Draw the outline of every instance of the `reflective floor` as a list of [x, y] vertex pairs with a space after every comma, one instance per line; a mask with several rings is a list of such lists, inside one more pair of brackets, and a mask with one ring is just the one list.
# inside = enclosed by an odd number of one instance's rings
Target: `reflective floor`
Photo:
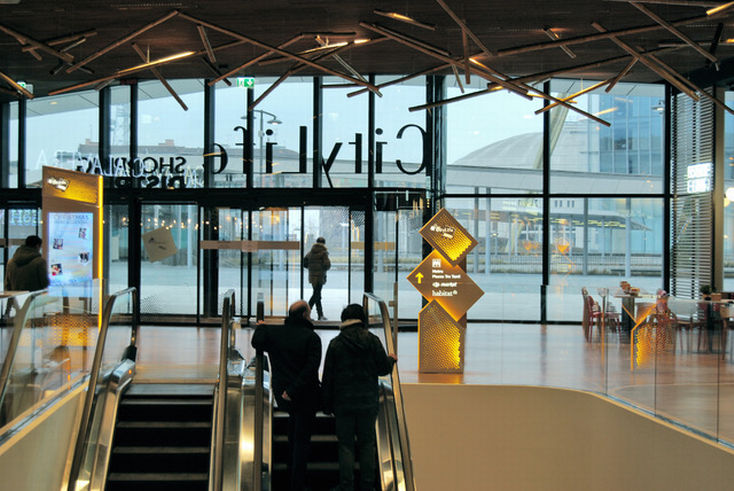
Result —
[[[679, 331], [661, 347], [635, 345], [634, 353], [625, 338], [614, 332], [607, 333], [603, 340], [596, 332], [591, 342], [586, 342], [581, 326], [505, 324], [469, 324], [466, 336], [465, 370], [463, 375], [422, 374], [418, 372], [418, 335], [414, 332], [400, 333], [398, 343], [399, 367], [402, 383], [413, 383], [542, 385], [587, 390], [608, 395], [681, 424], [697, 432], [734, 443], [734, 359], [730, 348], [721, 349], [715, 342], [710, 353], [705, 339], [698, 340], [700, 333]], [[218, 361], [219, 331], [214, 328], [164, 327], [142, 326], [139, 338], [138, 378], [151, 381], [189, 380], [194, 379], [215, 380]], [[245, 355], [249, 356], [249, 329], [238, 330], [238, 344]], [[319, 330], [324, 351], [337, 332], [332, 330]]]

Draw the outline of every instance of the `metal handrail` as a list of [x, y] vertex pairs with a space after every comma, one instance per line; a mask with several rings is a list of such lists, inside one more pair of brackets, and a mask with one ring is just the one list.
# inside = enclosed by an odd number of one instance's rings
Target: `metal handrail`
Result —
[[132, 294], [132, 303], [134, 311], [131, 320], [131, 342], [125, 354], [134, 352], [137, 338], [138, 326], [136, 322], [137, 316], [135, 310], [138, 304], [137, 299], [137, 290], [134, 286], [112, 294], [108, 298], [103, 311], [102, 321], [99, 333], [83, 409], [73, 457], [68, 489], [71, 491], [75, 489], [78, 476], [84, 456], [84, 452], [87, 442], [98, 377], [101, 369], [102, 359], [111, 317], [114, 310], [114, 305], [118, 298]]
[[234, 331], [232, 327], [235, 305], [235, 291], [231, 289], [224, 294], [220, 343], [220, 358], [216, 407], [214, 445], [213, 481], [213, 490], [218, 491], [222, 489], [223, 477], [223, 458], [225, 411], [227, 383], [227, 366], [229, 357], [230, 347], [234, 347], [235, 340]]
[[[263, 406], [264, 392], [263, 388], [264, 376], [264, 356], [262, 350], [257, 350], [255, 357], [255, 397], [254, 420], [254, 439], [253, 458], [254, 462], [253, 491], [262, 491], [262, 486], [263, 440], [264, 411]], [[258, 300], [257, 305], [257, 322], [264, 320], [264, 302]]]
[[0, 373], [0, 407], [2, 407], [6, 393], [8, 383], [11, 370], [14, 362], [17, 349], [23, 328], [27, 321], [28, 312], [30, 312], [30, 308], [35, 299], [43, 295], [48, 293], [47, 289], [30, 293], [19, 313], [16, 319], [8, 349]]
[[[397, 364], [395, 364], [391, 372], [392, 388], [397, 419], [399, 443], [403, 460], [403, 469], [405, 476], [406, 491], [411, 491], [415, 490], [415, 484], [408, 435], [406, 418]], [[365, 292], [363, 295], [363, 306], [365, 310], [365, 314], [369, 315], [368, 305], [369, 301], [377, 303], [380, 309], [380, 314], [382, 319], [386, 345], [388, 352], [397, 354], [396, 349], [396, 333], [394, 333], [390, 322], [390, 317], [387, 305], [383, 300], [371, 293]]]

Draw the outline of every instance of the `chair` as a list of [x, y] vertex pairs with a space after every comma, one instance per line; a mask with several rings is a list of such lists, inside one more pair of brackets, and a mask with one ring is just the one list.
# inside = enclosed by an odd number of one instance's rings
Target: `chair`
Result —
[[597, 302], [588, 293], [587, 288], [582, 288], [582, 293], [584, 305], [583, 318], [582, 324], [585, 337], [589, 342], [593, 335], [593, 325], [597, 324], [597, 329], [601, 336], [601, 322], [603, 316], [605, 324], [612, 326], [612, 330], [618, 330], [620, 326], [620, 318], [619, 313], [614, 311], [611, 305], [607, 306], [607, 310], [604, 316]]

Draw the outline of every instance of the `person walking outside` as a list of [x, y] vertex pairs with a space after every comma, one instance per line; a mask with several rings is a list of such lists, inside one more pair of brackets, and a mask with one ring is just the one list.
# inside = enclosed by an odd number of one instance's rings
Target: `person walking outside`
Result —
[[389, 374], [397, 359], [396, 355], [386, 353], [379, 339], [367, 329], [364, 308], [358, 304], [350, 304], [341, 313], [340, 334], [331, 341], [326, 352], [322, 382], [324, 411], [335, 415], [338, 444], [339, 472], [339, 491], [354, 490], [355, 436], [357, 441], [360, 469], [359, 489], [363, 491], [374, 491], [376, 472], [376, 444], [375, 425], [377, 416], [379, 395], [378, 376]]
[[30, 235], [25, 239], [25, 243], [17, 249], [7, 265], [6, 273], [4, 281], [4, 289], [7, 291], [35, 291], [44, 289], [49, 286], [48, 269], [46, 261], [42, 256], [40, 252], [42, 244], [42, 239], [35, 235]]
[[311, 435], [316, 412], [320, 403], [320, 389], [318, 371], [321, 362], [322, 346], [320, 338], [314, 331], [314, 327], [310, 319], [310, 309], [305, 300], [299, 300], [291, 305], [286, 319], [283, 325], [272, 325], [258, 324], [252, 338], [251, 343], [254, 348], [268, 353], [272, 371], [272, 389], [279, 409], [287, 411], [289, 415], [288, 439], [290, 455], [289, 463], [290, 491], [306, 490], [306, 475]]
[[312, 309], [315, 304], [317, 310], [318, 320], [327, 320], [323, 313], [321, 292], [324, 284], [326, 283], [326, 273], [331, 267], [328, 251], [325, 245], [325, 239], [322, 237], [318, 237], [310, 250], [303, 259], [303, 266], [309, 270], [309, 281], [314, 289], [311, 297], [308, 302], [308, 306]]

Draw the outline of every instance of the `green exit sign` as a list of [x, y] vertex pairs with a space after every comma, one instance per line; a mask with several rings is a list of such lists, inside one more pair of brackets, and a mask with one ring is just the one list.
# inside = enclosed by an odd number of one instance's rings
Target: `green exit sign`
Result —
[[255, 83], [255, 78], [253, 77], [237, 77], [236, 81], [237, 83], [237, 87], [252, 88], [254, 87]]

